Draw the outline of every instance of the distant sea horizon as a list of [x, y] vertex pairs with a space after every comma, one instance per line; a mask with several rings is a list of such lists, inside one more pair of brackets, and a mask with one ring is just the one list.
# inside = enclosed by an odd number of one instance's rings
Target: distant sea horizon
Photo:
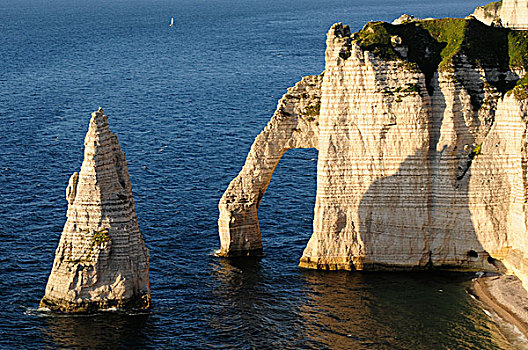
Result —
[[[326, 33], [334, 22], [344, 22], [357, 32], [369, 20], [391, 21], [404, 13], [420, 17], [465, 17], [484, 1], [326, 1], [304, 0], [281, 1], [175, 0], [3, 0], [0, 4], [0, 178], [1, 296], [0, 349], [84, 348], [213, 349], [511, 349], [524, 346], [513, 330], [492, 320], [466, 292], [474, 275], [469, 273], [425, 272], [397, 273], [302, 270], [297, 265], [311, 233], [315, 197], [317, 152], [313, 150], [290, 150], [280, 162], [259, 210], [265, 257], [259, 259], [223, 259], [213, 256], [219, 245], [217, 226], [219, 198], [244, 164], [250, 145], [272, 115], [280, 97], [303, 76], [323, 72]], [[151, 312], [147, 314], [108, 312], [78, 317], [37, 312], [66, 217], [65, 191], [70, 175], [80, 169], [89, 116], [101, 105], [126, 154], [140, 228], [150, 252]]]

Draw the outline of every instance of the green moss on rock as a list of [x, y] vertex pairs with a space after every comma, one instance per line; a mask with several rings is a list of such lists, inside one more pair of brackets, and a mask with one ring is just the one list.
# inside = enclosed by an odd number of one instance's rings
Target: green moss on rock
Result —
[[528, 31], [520, 31], [514, 30], [508, 32], [508, 54], [510, 58], [510, 66], [518, 68], [526, 68], [528, 65]]
[[315, 117], [319, 115], [320, 114], [321, 102], [319, 101], [318, 100], [315, 104], [307, 106], [304, 110], [303, 113], [304, 116], [311, 117]]
[[470, 153], [469, 158], [473, 159], [479, 155], [480, 155], [482, 147], [482, 142], [481, 142], [473, 148], [472, 152]]
[[520, 101], [528, 99], [528, 74], [518, 81], [516, 85], [511, 91], [514, 95], [516, 99]]
[[405, 94], [407, 95], [415, 93], [420, 94], [420, 88], [419, 84], [415, 83], [408, 83], [404, 86], [402, 86], [395, 89], [395, 92]]
[[94, 245], [98, 246], [102, 245], [104, 242], [108, 242], [110, 239], [110, 237], [108, 233], [108, 229], [102, 229], [98, 231], [95, 231], [92, 238], [92, 248]]

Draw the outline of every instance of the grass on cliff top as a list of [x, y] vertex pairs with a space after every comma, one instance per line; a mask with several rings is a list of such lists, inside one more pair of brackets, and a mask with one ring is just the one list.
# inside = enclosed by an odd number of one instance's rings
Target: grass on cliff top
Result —
[[459, 59], [461, 54], [466, 55], [471, 64], [485, 68], [498, 68], [506, 71], [510, 67], [521, 68], [528, 68], [528, 31], [515, 31], [510, 29], [490, 27], [474, 19], [443, 18], [443, 19], [426, 20], [414, 22], [406, 22], [399, 25], [394, 25], [384, 22], [368, 22], [362, 30], [355, 34], [354, 38], [359, 46], [379, 57], [388, 60], [400, 60], [404, 59], [395, 49], [391, 41], [392, 36], [399, 36], [402, 40], [402, 45], [408, 46], [408, 53], [407, 62], [417, 64], [425, 75], [428, 83], [436, 70], [448, 70], [452, 67], [455, 60]]
[[524, 74], [526, 75], [518, 81], [517, 82], [515, 87], [511, 91], [514, 95], [516, 99], [520, 101], [523, 100], [528, 99], [528, 74]]

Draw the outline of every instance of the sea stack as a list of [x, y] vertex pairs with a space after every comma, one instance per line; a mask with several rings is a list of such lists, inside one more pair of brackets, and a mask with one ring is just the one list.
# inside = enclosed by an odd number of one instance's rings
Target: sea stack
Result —
[[116, 135], [110, 131], [107, 117], [101, 107], [91, 117], [88, 131], [85, 138], [84, 159], [79, 173], [75, 172], [70, 179], [66, 191], [66, 198], [68, 202], [67, 218], [56, 253], [52, 269], [40, 307], [60, 312], [81, 313], [113, 308], [128, 309], [148, 309], [150, 304], [149, 265], [149, 253], [139, 229], [125, 155], [121, 149]]

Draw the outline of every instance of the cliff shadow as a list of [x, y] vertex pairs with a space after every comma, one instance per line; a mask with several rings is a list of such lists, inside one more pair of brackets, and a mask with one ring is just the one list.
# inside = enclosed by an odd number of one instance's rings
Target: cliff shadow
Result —
[[473, 225], [469, 202], [468, 187], [472, 168], [467, 169], [465, 176], [461, 179], [457, 179], [456, 174], [452, 172], [453, 165], [449, 155], [438, 152], [432, 154], [431, 150], [420, 150], [416, 153], [406, 158], [394, 175], [381, 178], [373, 182], [363, 196], [358, 209], [359, 215], [359, 232], [365, 248], [364, 254], [365, 264], [375, 268], [395, 268], [399, 267], [422, 268], [458, 268], [474, 270], [496, 270], [496, 266], [480, 242]]
[[[363, 240], [365, 263], [407, 267], [429, 268], [434, 267], [495, 270], [499, 268], [484, 248], [474, 226], [474, 218], [470, 209], [470, 196], [469, 191], [474, 160], [480, 154], [481, 141], [487, 136], [492, 124], [483, 126], [479, 112], [481, 104], [475, 103], [474, 96], [479, 87], [484, 90], [480, 72], [475, 68], [466, 72], [464, 78], [457, 79], [456, 74], [452, 77], [436, 73], [430, 83], [433, 92], [433, 96], [425, 96], [424, 105], [429, 105], [427, 125], [426, 145], [405, 158], [393, 175], [380, 178], [372, 183], [362, 197], [358, 209], [360, 239]], [[483, 191], [490, 188], [489, 184], [483, 184]], [[494, 119], [494, 113], [489, 112], [490, 118]], [[469, 80], [478, 82], [470, 86]], [[381, 163], [381, 168], [391, 168]], [[472, 208], [480, 213], [480, 208]], [[391, 148], [386, 144], [382, 147]]]
[[469, 285], [473, 274], [468, 274], [449, 272], [363, 272], [303, 270], [306, 292], [299, 309], [300, 323], [297, 327], [306, 339], [306, 348], [333, 349], [425, 349], [440, 349], [459, 348], [461, 344], [467, 343], [477, 348], [490, 348], [490, 342], [500, 348], [506, 344], [496, 324], [479, 308], [465, 291], [465, 286]]

